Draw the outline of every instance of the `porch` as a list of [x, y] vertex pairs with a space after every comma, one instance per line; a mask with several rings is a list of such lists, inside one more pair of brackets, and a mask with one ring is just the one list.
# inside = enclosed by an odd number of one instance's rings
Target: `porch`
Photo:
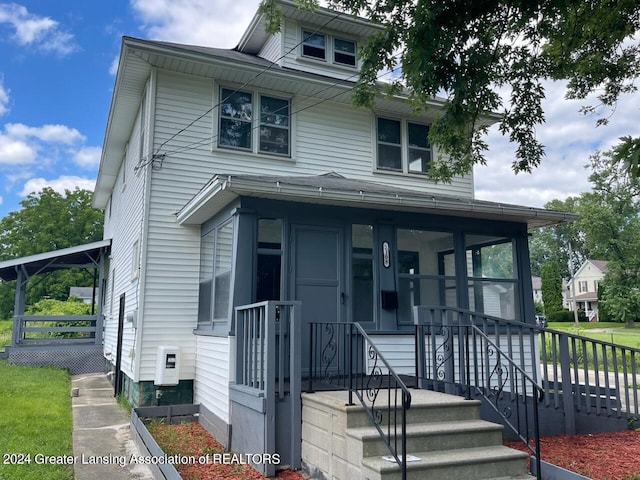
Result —
[[[98, 242], [44, 253], [7, 261], [0, 262], [0, 277], [4, 282], [15, 281], [16, 285], [11, 345], [6, 346], [6, 355], [10, 363], [22, 365], [53, 365], [68, 369], [73, 374], [101, 372], [105, 369], [102, 344], [103, 339], [102, 288], [106, 258], [111, 244], [110, 239]], [[56, 271], [73, 268], [93, 270], [94, 274], [91, 315], [26, 315], [26, 295], [30, 279]]]
[[[395, 335], [396, 343], [389, 340], [390, 335], [367, 334], [358, 324], [329, 322], [311, 324], [309, 337], [302, 340], [298, 326], [302, 306], [296, 302], [266, 302], [236, 308], [236, 382], [231, 388], [232, 420], [231, 448], [279, 453], [284, 463], [334, 478], [411, 478], [411, 472], [432, 478], [492, 478], [526, 475], [526, 457], [503, 448], [502, 439], [519, 440], [529, 445], [534, 471], [544, 473], [546, 465], [538, 460], [540, 435], [622, 430], [638, 415], [637, 382], [637, 361], [640, 351], [460, 309], [444, 307], [415, 307], [413, 332]], [[250, 414], [264, 426], [262, 437], [253, 427], [250, 440], [237, 420]], [[413, 356], [413, 369], [402, 362]]]

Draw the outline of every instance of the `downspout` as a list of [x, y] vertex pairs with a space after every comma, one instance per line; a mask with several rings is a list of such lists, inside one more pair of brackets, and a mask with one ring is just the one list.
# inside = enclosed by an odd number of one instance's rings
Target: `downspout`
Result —
[[[140, 271], [138, 281], [137, 310], [138, 310], [135, 336], [136, 354], [134, 357], [135, 361], [133, 368], [134, 377], [132, 380], [136, 383], [140, 381], [141, 362], [143, 345], [142, 341], [144, 326], [144, 315], [146, 284], [146, 270], [148, 246], [149, 218], [151, 187], [153, 164], [150, 162], [145, 162], [144, 173], [143, 206], [141, 223], [142, 223], [140, 243], [140, 253], [139, 257], [140, 265]], [[146, 150], [149, 156], [153, 154], [153, 144], [155, 136], [154, 128], [155, 124], [155, 112], [157, 81], [157, 69], [152, 66], [150, 74], [146, 96], [147, 99], [146, 104], [148, 112], [148, 117], [146, 143]]]

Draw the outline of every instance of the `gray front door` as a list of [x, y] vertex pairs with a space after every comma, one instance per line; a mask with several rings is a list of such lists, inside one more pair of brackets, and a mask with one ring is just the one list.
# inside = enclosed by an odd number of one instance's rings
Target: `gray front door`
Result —
[[343, 278], [343, 229], [336, 227], [325, 227], [301, 225], [292, 225], [292, 234], [294, 241], [292, 252], [293, 292], [292, 298], [302, 302], [302, 340], [303, 344], [302, 353], [302, 373], [304, 377], [308, 372], [309, 362], [307, 345], [310, 337], [310, 331], [309, 322], [336, 322], [343, 321], [343, 301], [344, 297]]

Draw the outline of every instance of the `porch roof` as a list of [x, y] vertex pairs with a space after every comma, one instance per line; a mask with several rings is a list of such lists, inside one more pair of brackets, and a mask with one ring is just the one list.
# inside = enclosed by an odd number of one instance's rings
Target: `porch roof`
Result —
[[577, 217], [573, 214], [537, 208], [433, 194], [371, 182], [350, 179], [331, 171], [330, 173], [314, 176], [274, 176], [217, 174], [177, 213], [178, 224], [197, 225], [203, 223], [239, 196], [248, 196], [297, 202], [396, 211], [405, 211], [491, 220], [496, 220], [526, 223], [529, 229], [572, 221]]
[[7, 281], [16, 280], [18, 269], [22, 270], [28, 277], [34, 275], [51, 271], [56, 269], [78, 267], [95, 266], [101, 251], [109, 248], [112, 240], [108, 239], [92, 243], [66, 248], [33, 255], [0, 262], [0, 279]]

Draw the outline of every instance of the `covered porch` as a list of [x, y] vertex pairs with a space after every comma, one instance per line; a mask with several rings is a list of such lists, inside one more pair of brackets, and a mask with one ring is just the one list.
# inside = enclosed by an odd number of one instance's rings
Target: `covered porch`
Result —
[[[105, 365], [102, 348], [103, 331], [102, 300], [105, 264], [111, 243], [110, 239], [97, 242], [43, 253], [17, 259], [0, 262], [0, 278], [5, 282], [15, 281], [16, 285], [11, 345], [5, 348], [10, 363], [25, 365], [54, 365], [69, 369], [72, 374], [99, 372], [104, 371]], [[48, 275], [52, 272], [72, 268], [86, 269], [93, 272], [91, 315], [26, 315], [26, 294], [30, 279]]]

